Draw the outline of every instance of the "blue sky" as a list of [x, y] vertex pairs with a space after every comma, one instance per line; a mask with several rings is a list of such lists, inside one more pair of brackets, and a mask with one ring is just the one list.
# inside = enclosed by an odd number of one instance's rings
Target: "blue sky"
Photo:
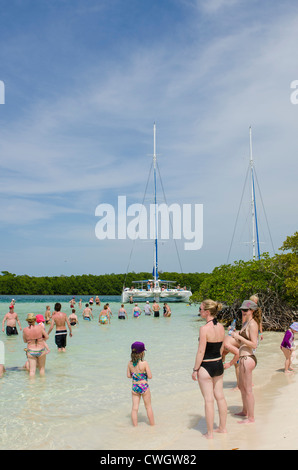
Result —
[[[298, 6], [293, 0], [285, 2], [233, 0], [129, 0], [96, 0], [1, 0], [0, 5], [0, 79], [5, 85], [5, 104], [0, 104], [0, 218], [1, 242], [0, 269], [19, 274], [39, 275], [124, 273], [127, 269], [137, 271], [151, 271], [153, 250], [149, 241], [135, 243], [131, 259], [132, 240], [97, 240], [95, 208], [104, 202], [116, 207], [118, 195], [126, 195], [128, 204], [142, 202], [153, 150], [153, 122], [157, 127], [157, 149], [159, 166], [168, 203], [204, 204], [204, 239], [202, 249], [195, 251], [184, 251], [182, 240], [177, 243], [183, 272], [208, 272], [225, 262], [251, 258], [251, 233], [249, 215], [249, 188], [244, 198], [231, 251], [228, 256], [249, 162], [249, 125], [252, 129], [254, 164], [261, 192], [258, 203], [261, 250], [273, 254], [270, 236], [276, 253], [287, 236], [297, 231], [297, 146], [298, 106], [291, 103], [291, 82], [297, 80]], [[174, 244], [170, 241], [161, 243], [159, 266], [164, 271], [181, 271]]]

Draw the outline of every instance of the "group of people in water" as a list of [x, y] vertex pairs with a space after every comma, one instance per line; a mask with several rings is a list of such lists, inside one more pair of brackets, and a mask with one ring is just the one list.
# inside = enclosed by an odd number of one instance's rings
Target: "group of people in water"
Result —
[[[2, 332], [6, 331], [7, 336], [18, 335], [18, 326], [23, 335], [23, 339], [27, 346], [25, 349], [27, 359], [24, 367], [28, 370], [30, 376], [34, 376], [38, 367], [40, 375], [45, 375], [45, 370], [46, 356], [50, 351], [46, 342], [52, 330], [56, 327], [55, 338], [55, 343], [59, 351], [66, 351], [68, 328], [70, 337], [72, 336], [72, 328], [80, 323], [75, 307], [76, 303], [74, 296], [70, 301], [71, 313], [68, 315], [61, 311], [61, 303], [57, 302], [54, 307], [53, 313], [51, 313], [51, 306], [46, 306], [45, 315], [39, 314], [29, 313], [26, 318], [28, 326], [23, 329], [18, 315], [15, 311], [15, 302], [13, 298], [9, 307], [9, 312], [5, 314], [2, 323]], [[148, 300], [143, 309], [136, 303], [132, 310], [132, 318], [138, 318], [144, 312], [146, 316], [151, 315], [158, 318], [160, 307], [156, 301], [153, 301], [152, 310]], [[82, 298], [78, 303], [79, 309], [82, 310], [82, 317], [84, 321], [90, 321], [94, 320], [93, 304], [100, 306], [101, 304], [99, 299], [96, 295], [95, 302], [92, 297], [83, 309]], [[113, 315], [109, 303], [106, 303], [100, 312], [98, 320], [99, 324], [109, 324]], [[118, 312], [118, 319], [128, 319], [128, 315], [123, 303]], [[171, 316], [171, 310], [167, 303], [164, 303], [163, 310], [163, 316]], [[3, 361], [0, 356], [0, 378], [5, 370]], [[46, 325], [50, 325], [49, 329], [46, 333]], [[2, 342], [0, 353], [4, 347]]]
[[[242, 400], [242, 410], [237, 414], [242, 418], [239, 422], [249, 424], [255, 422], [254, 411], [254, 400], [252, 374], [257, 364], [257, 359], [255, 353], [259, 343], [259, 339], [263, 340], [262, 329], [262, 313], [256, 296], [252, 296], [249, 300], [244, 300], [240, 308], [242, 324], [239, 332], [232, 323], [227, 335], [225, 328], [217, 319], [217, 315], [222, 309], [221, 303], [208, 299], [200, 303], [199, 316], [206, 322], [199, 329], [199, 343], [191, 378], [198, 383], [205, 402], [205, 410], [207, 429], [206, 437], [212, 440], [214, 429], [214, 402], [216, 401], [219, 413], [219, 425], [215, 432], [226, 433], [227, 406], [223, 390], [223, 382], [224, 370], [235, 365], [237, 385], [240, 391]], [[61, 304], [57, 302], [51, 315], [51, 306], [47, 306], [45, 315], [29, 313], [26, 318], [28, 326], [23, 329], [23, 341], [28, 344], [25, 349], [27, 361], [24, 367], [28, 370], [30, 376], [34, 376], [38, 367], [41, 376], [45, 373], [46, 356], [50, 351], [46, 341], [55, 326], [55, 343], [59, 351], [65, 351], [67, 334], [72, 335], [72, 328], [79, 323], [75, 308], [75, 298], [70, 301], [71, 315], [61, 312]], [[150, 425], [154, 424], [150, 390], [148, 382], [152, 375], [148, 362], [144, 360], [145, 346], [143, 342], [134, 342], [131, 347], [131, 358], [127, 367], [127, 377], [132, 378], [132, 410], [131, 414], [133, 426], [137, 426], [137, 417], [140, 399], [143, 398]], [[295, 349], [294, 340], [294, 335], [298, 330], [298, 322], [293, 322], [286, 332], [280, 346], [285, 358], [285, 373], [293, 373], [292, 358]], [[22, 331], [21, 323], [12, 303], [9, 308], [9, 312], [3, 317], [2, 326], [3, 333], [6, 322], [6, 334], [9, 336], [18, 334], [17, 324]], [[136, 302], [132, 310], [132, 318], [139, 318], [143, 311], [147, 315], [159, 316], [160, 306], [155, 300], [151, 307], [148, 300], [142, 309]], [[99, 324], [110, 323], [112, 314], [110, 306], [107, 302], [99, 314]], [[93, 307], [88, 302], [84, 308], [80, 302], [79, 307], [82, 311], [82, 317], [84, 321], [92, 321], [94, 317]], [[118, 319], [128, 319], [128, 315], [123, 303], [118, 312]], [[171, 316], [171, 310], [166, 302], [163, 311], [163, 316]], [[0, 357], [0, 377], [5, 370]], [[226, 356], [231, 353], [233, 357], [230, 362], [226, 362]], [[46, 323], [50, 325], [47, 333], [45, 327]]]
[[[26, 362], [24, 368], [28, 370], [30, 376], [34, 376], [38, 367], [40, 375], [44, 375], [45, 371], [46, 355], [51, 351], [46, 343], [50, 334], [54, 327], [56, 328], [55, 337], [55, 343], [59, 351], [65, 351], [67, 338], [67, 326], [71, 337], [72, 333], [71, 323], [74, 324], [71, 319], [73, 315], [73, 310], [69, 318], [65, 313], [61, 311], [61, 305], [58, 301], [55, 305], [53, 314], [51, 314], [50, 307], [47, 305], [45, 315], [40, 314], [28, 313], [26, 320], [28, 326], [22, 330], [22, 327], [18, 315], [14, 310], [13, 302], [9, 307], [9, 311], [4, 317], [2, 323], [2, 331], [4, 332], [5, 322], [6, 324], [6, 336], [18, 335], [17, 323], [23, 334], [23, 341], [28, 344], [25, 349], [26, 357]], [[0, 377], [5, 370], [4, 365], [0, 362]], [[45, 325], [50, 324], [49, 332], [46, 332]]]

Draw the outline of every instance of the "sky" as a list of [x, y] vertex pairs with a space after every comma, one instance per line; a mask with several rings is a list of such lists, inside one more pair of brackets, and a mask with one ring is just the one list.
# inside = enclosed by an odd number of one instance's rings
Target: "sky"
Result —
[[[216, 266], [252, 258], [251, 190], [248, 175], [250, 150], [253, 155], [259, 235], [261, 252], [278, 253], [285, 239], [297, 231], [298, 162], [297, 149], [298, 106], [293, 99], [292, 81], [298, 80], [298, 4], [293, 0], [274, 2], [267, 0], [111, 0], [0, 0], [0, 93], [0, 256], [0, 270], [33, 276], [50, 276], [151, 271], [153, 263], [153, 240], [133, 240], [128, 237], [98, 239], [95, 226], [104, 218], [96, 215], [97, 207], [107, 204], [114, 209], [118, 224], [118, 196], [126, 196], [127, 206], [150, 200], [153, 187], [150, 183], [145, 191], [153, 155], [153, 127], [155, 122], [158, 169], [162, 181], [158, 194], [165, 193], [167, 206], [173, 204], [203, 207], [201, 248], [194, 250], [185, 250], [185, 240], [161, 240], [159, 244], [159, 267], [160, 271], [211, 272]], [[249, 127], [253, 143], [250, 149]]]

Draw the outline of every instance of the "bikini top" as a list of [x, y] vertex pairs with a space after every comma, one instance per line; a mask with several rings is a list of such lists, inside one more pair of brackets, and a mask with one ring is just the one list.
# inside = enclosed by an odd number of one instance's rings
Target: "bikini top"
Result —
[[132, 379], [136, 381], [147, 380], [148, 378], [146, 371], [145, 373], [132, 373]]
[[207, 342], [206, 345], [205, 353], [203, 359], [203, 360], [210, 359], [215, 359], [221, 357], [221, 353], [220, 352], [222, 345], [223, 342], [222, 341], [220, 342]]
[[249, 324], [249, 321], [239, 333], [239, 335], [243, 337], [244, 339], [249, 340], [250, 340], [250, 339], [246, 332], [247, 328]]

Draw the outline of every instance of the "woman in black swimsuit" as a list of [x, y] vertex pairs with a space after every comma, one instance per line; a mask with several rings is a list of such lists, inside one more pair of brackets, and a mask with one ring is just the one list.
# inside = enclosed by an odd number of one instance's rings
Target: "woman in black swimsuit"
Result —
[[199, 344], [192, 376], [192, 380], [198, 380], [201, 391], [205, 401], [205, 412], [207, 427], [207, 432], [204, 436], [209, 439], [213, 439], [214, 407], [214, 399], [217, 402], [219, 414], [219, 426], [216, 432], [226, 433], [227, 406], [223, 391], [223, 375], [224, 369], [221, 355], [222, 353], [225, 331], [223, 325], [216, 321], [216, 314], [221, 311], [222, 305], [210, 299], [202, 302], [200, 306], [200, 316], [206, 320], [206, 324], [200, 328], [199, 337]]
[[254, 349], [256, 349], [258, 344], [258, 333], [261, 320], [261, 312], [256, 303], [251, 300], [245, 300], [240, 308], [243, 315], [243, 326], [239, 333], [233, 331], [232, 336], [240, 343], [239, 352], [239, 388], [241, 392], [243, 407], [242, 411], [237, 415], [245, 417], [245, 419], [239, 423], [249, 424], [254, 422], [254, 397], [252, 387], [252, 373], [256, 366], [257, 362], [256, 356], [254, 354]]

